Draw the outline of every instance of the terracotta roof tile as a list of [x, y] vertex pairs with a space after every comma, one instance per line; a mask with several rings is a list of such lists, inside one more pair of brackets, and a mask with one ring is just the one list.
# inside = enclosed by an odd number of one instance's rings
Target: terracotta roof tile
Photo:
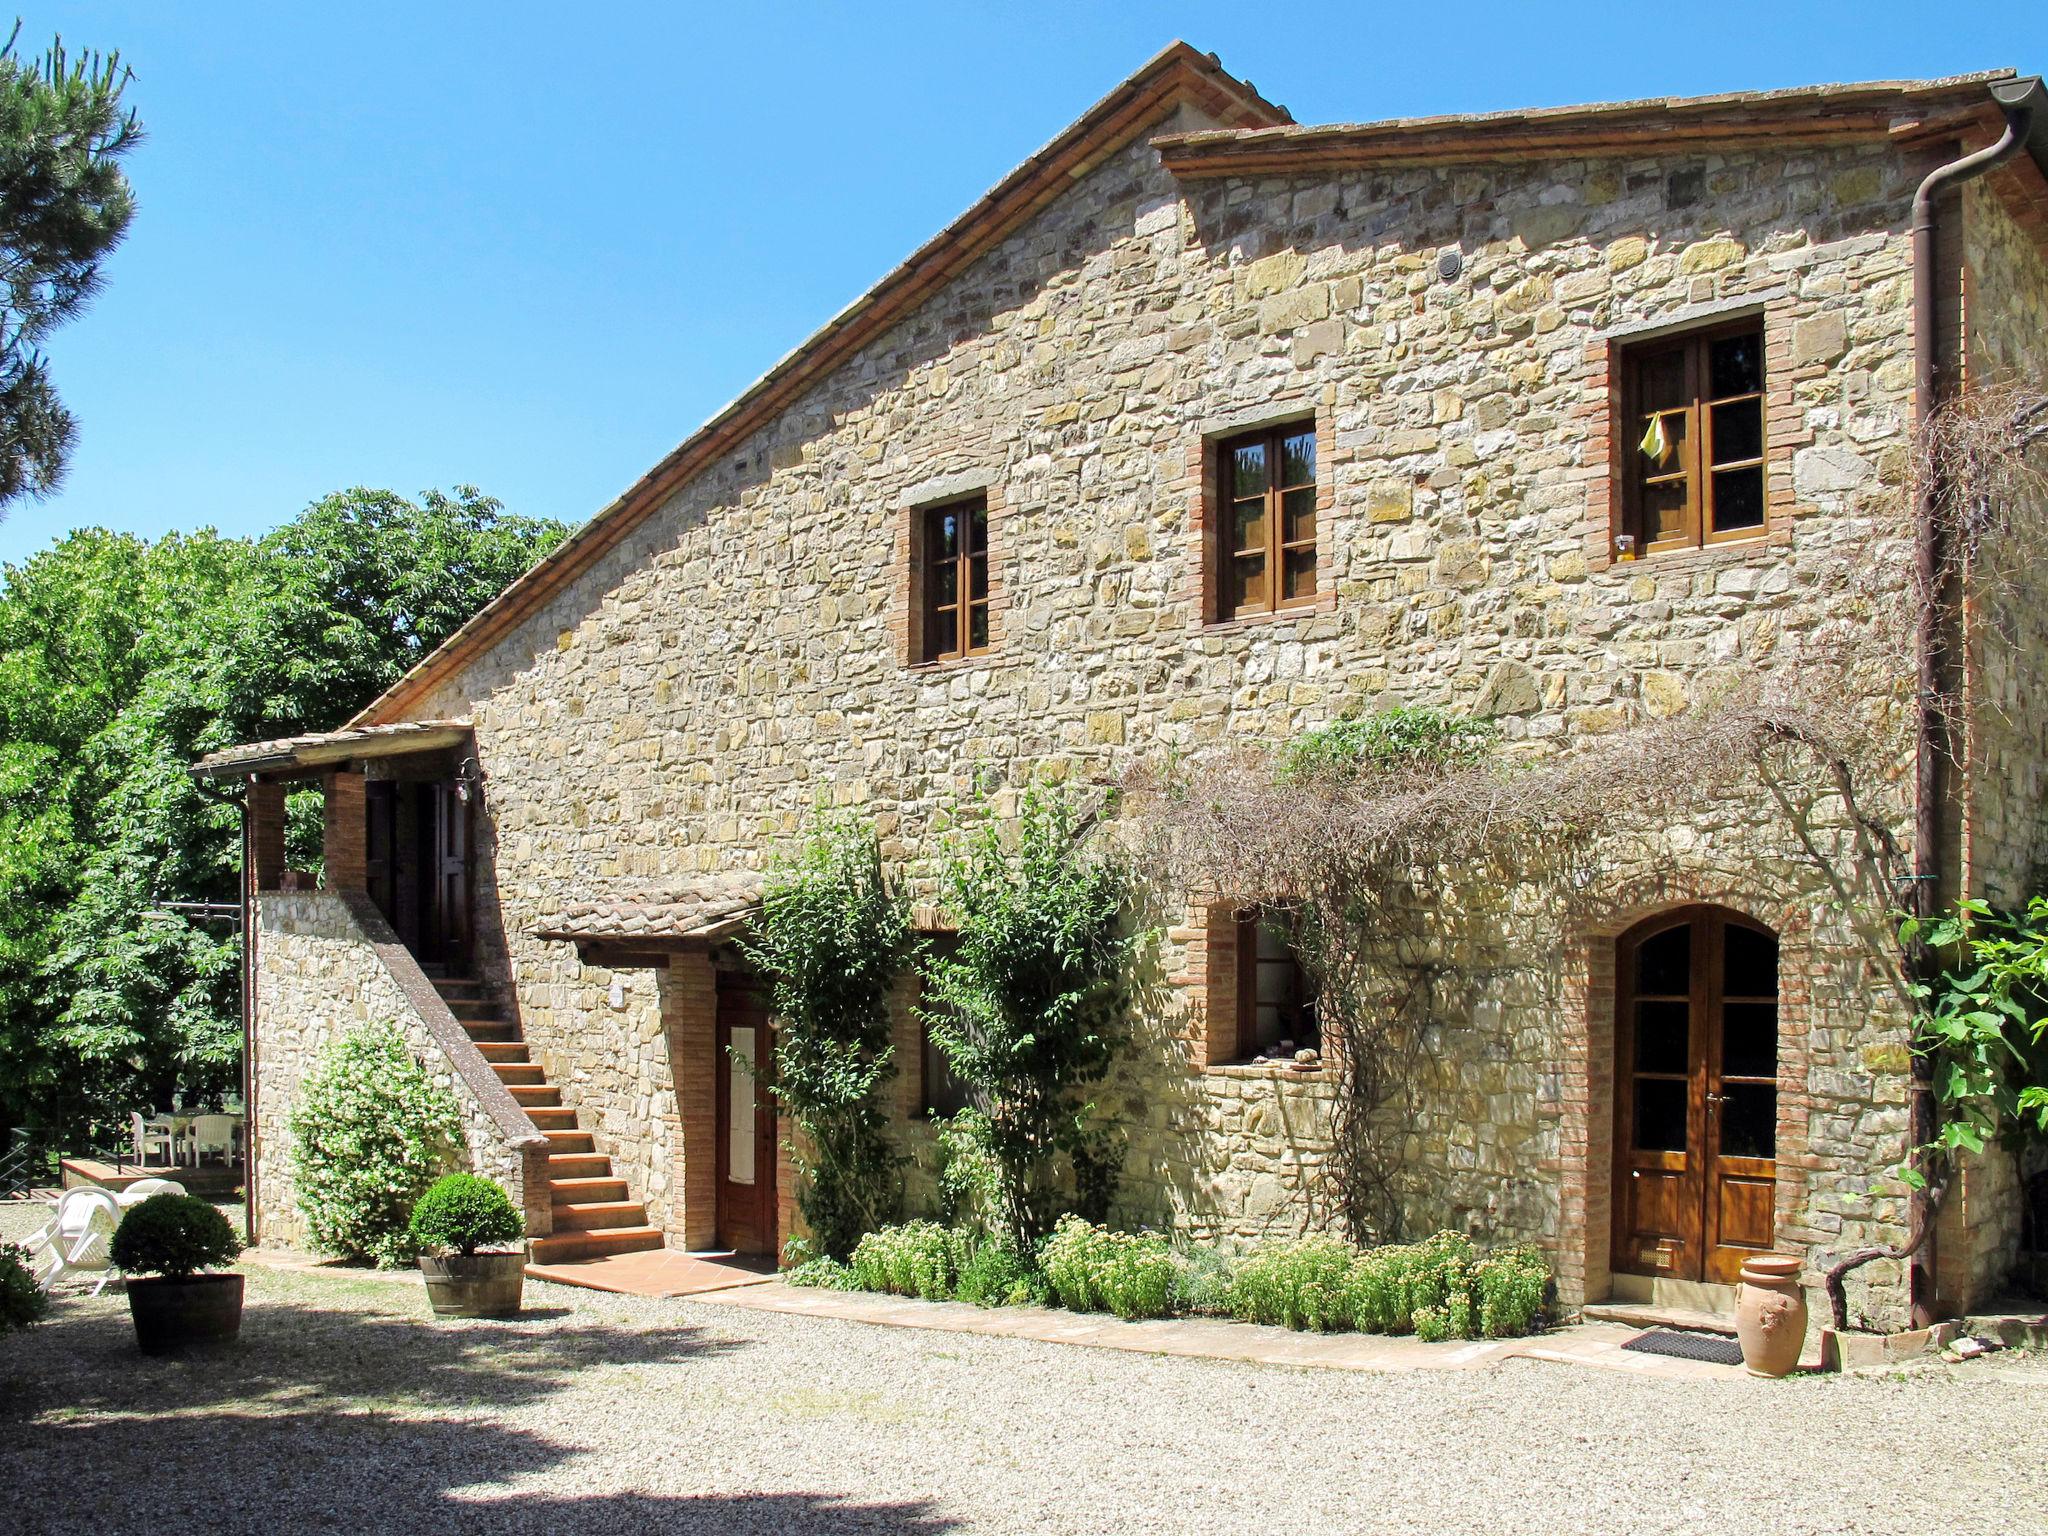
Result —
[[538, 924], [534, 932], [542, 939], [575, 942], [645, 942], [656, 944], [707, 942], [729, 935], [744, 926], [758, 909], [762, 884], [760, 876], [744, 871], [711, 877], [691, 890], [657, 899], [622, 900], [614, 899], [571, 902]]
[[426, 750], [429, 738], [453, 736], [471, 729], [468, 719], [408, 720], [386, 725], [367, 725], [238, 745], [207, 754], [192, 765], [191, 772], [198, 777], [229, 777], [256, 770], [304, 766], [310, 761], [340, 761], [352, 756], [380, 756], [414, 747]]

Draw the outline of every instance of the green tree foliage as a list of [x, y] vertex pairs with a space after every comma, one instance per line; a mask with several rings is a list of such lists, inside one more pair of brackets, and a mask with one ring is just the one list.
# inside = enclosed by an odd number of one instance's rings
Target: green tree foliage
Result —
[[[167, 900], [234, 901], [239, 890], [238, 812], [192, 783], [189, 762], [213, 747], [337, 726], [561, 538], [561, 525], [502, 515], [497, 503], [467, 488], [410, 503], [387, 492], [356, 490], [332, 495], [259, 542], [201, 532], [149, 541], [97, 530], [80, 531], [0, 575], [0, 1124], [33, 1124], [74, 1142], [94, 1120], [183, 1093], [210, 1096], [232, 1083], [239, 1051], [238, 939], [231, 926], [172, 915]], [[293, 857], [303, 864], [317, 851], [318, 793], [294, 796]]]
[[1031, 1252], [1060, 1216], [1073, 1209], [1098, 1220], [1105, 1212], [1117, 1173], [1115, 1153], [1096, 1119], [1090, 1091], [1109, 1071], [1125, 1035], [1137, 941], [1132, 882], [1119, 862], [1084, 849], [1080, 814], [1065, 798], [1033, 789], [1008, 829], [991, 817], [948, 849], [942, 876], [946, 899], [959, 927], [957, 950], [925, 958], [928, 1030], [972, 1094], [979, 1111], [966, 1123], [997, 1171], [1002, 1222], [1019, 1251]]
[[117, 55], [68, 57], [60, 40], [38, 59], [22, 58], [15, 50], [19, 23], [0, 52], [0, 508], [24, 496], [48, 495], [62, 479], [76, 431], [74, 419], [57, 397], [39, 346], [51, 330], [81, 311], [100, 285], [102, 261], [125, 236], [134, 213], [134, 199], [120, 162], [142, 139], [138, 119], [121, 101], [130, 76]]
[[390, 1268], [412, 1263], [419, 1253], [411, 1222], [415, 1206], [440, 1176], [465, 1159], [460, 1110], [452, 1094], [432, 1080], [393, 1024], [358, 1027], [328, 1044], [305, 1083], [291, 1117], [297, 1199], [314, 1244], [324, 1251]]
[[898, 1159], [890, 1145], [878, 1090], [895, 1071], [886, 994], [906, 962], [910, 941], [909, 908], [885, 875], [874, 830], [868, 823], [844, 822], [822, 830], [769, 880], [754, 937], [743, 945], [749, 959], [769, 981], [777, 1029], [773, 1094], [799, 1133], [792, 1154], [800, 1180], [798, 1202], [818, 1250], [834, 1259], [849, 1257], [862, 1236], [893, 1217], [899, 1200]]

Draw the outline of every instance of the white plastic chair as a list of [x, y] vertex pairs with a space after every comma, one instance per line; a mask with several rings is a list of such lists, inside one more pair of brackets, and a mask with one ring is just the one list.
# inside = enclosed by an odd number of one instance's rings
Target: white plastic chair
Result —
[[224, 1163], [231, 1159], [235, 1124], [234, 1118], [227, 1115], [213, 1114], [196, 1116], [187, 1132], [187, 1144], [191, 1157], [192, 1166], [197, 1167], [210, 1152], [217, 1152]]
[[173, 1124], [166, 1118], [146, 1119], [140, 1112], [132, 1112], [131, 1119], [136, 1162], [147, 1167], [152, 1148], [163, 1153], [163, 1165], [170, 1165], [177, 1156]]
[[63, 1192], [51, 1221], [28, 1241], [30, 1260], [36, 1283], [47, 1291], [63, 1276], [73, 1273], [96, 1273], [100, 1276], [91, 1294], [98, 1297], [108, 1280], [111, 1266], [110, 1241], [123, 1213], [117, 1199], [106, 1189], [84, 1186]]

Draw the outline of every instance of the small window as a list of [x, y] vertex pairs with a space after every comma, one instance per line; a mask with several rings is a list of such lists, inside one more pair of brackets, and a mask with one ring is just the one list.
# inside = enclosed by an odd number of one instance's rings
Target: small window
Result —
[[1218, 446], [1217, 479], [1219, 511], [1216, 541], [1216, 617], [1221, 620], [1312, 605], [1317, 595], [1317, 536], [1316, 436], [1313, 422], [1293, 424], [1229, 439]]
[[1617, 533], [1630, 539], [1635, 553], [1648, 554], [1758, 536], [1765, 529], [1764, 341], [1761, 323], [1755, 320], [1633, 345], [1623, 352], [1619, 454], [1623, 461], [1623, 519]]
[[1285, 914], [1254, 911], [1240, 913], [1237, 920], [1238, 1005], [1237, 1057], [1247, 1061], [1264, 1057], [1290, 1059], [1301, 1049], [1320, 1049], [1320, 1036], [1313, 991], [1300, 960], [1293, 920]]
[[917, 661], [930, 663], [985, 652], [989, 647], [988, 510], [985, 496], [929, 508], [921, 514], [921, 548], [915, 576], [921, 638]]
[[[919, 1000], [919, 1028], [921, 1051], [921, 1108], [924, 1113], [949, 1117], [970, 1106], [973, 1101], [969, 1085], [954, 1072], [950, 1060], [934, 1039], [923, 1017], [925, 1008], [937, 1010], [941, 1005], [925, 990]], [[928, 942], [933, 952], [945, 956], [958, 948], [958, 934], [943, 932], [929, 935]]]

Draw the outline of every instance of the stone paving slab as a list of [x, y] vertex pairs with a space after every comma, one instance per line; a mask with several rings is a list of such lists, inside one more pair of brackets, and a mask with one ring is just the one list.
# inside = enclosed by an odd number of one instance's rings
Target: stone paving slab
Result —
[[722, 1257], [695, 1255], [667, 1249], [623, 1253], [561, 1264], [527, 1264], [524, 1272], [531, 1277], [560, 1284], [630, 1295], [670, 1298], [769, 1283], [773, 1272], [757, 1265]]
[[1626, 1351], [1621, 1346], [1642, 1330], [1609, 1324], [1577, 1324], [1528, 1339], [1426, 1343], [1415, 1339], [1353, 1334], [1315, 1334], [1207, 1318], [1130, 1321], [1034, 1307], [981, 1308], [962, 1303], [930, 1302], [870, 1294], [791, 1287], [779, 1280], [702, 1293], [691, 1299], [702, 1304], [830, 1318], [886, 1326], [979, 1334], [1174, 1356], [1353, 1371], [1471, 1370], [1514, 1358], [1585, 1365], [1670, 1381], [1739, 1380], [1743, 1368]]

